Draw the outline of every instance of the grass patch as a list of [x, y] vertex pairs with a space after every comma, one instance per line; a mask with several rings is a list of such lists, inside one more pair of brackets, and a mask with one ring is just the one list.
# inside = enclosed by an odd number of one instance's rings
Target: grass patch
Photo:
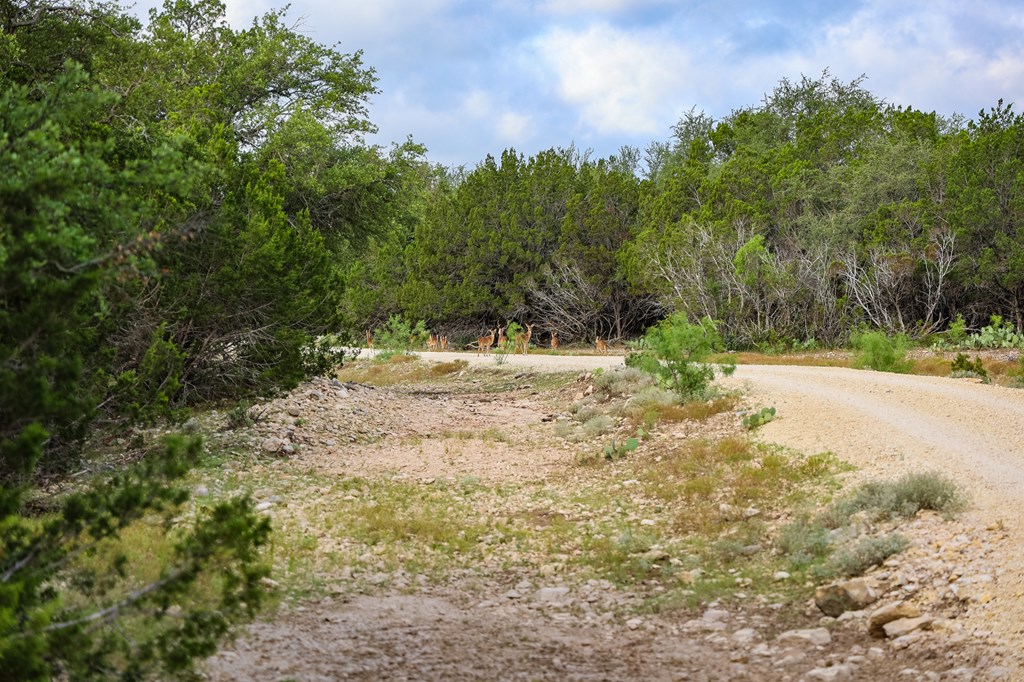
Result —
[[862, 575], [870, 569], [883, 563], [886, 559], [903, 551], [909, 546], [909, 541], [903, 536], [897, 533], [890, 533], [882, 536], [862, 538], [849, 546], [840, 548], [822, 564], [811, 568], [810, 574], [819, 581], [826, 581], [841, 577], [846, 578]]
[[437, 363], [430, 366], [430, 375], [434, 377], [442, 377], [462, 371], [468, 367], [468, 362], [464, 360], [454, 360], [456, 361]]

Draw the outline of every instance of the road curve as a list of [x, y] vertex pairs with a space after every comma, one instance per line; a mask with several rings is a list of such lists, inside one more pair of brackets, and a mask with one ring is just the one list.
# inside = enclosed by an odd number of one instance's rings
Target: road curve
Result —
[[[733, 376], [717, 380], [723, 387], [743, 390], [757, 405], [776, 407], [779, 417], [759, 430], [759, 438], [811, 454], [828, 450], [865, 471], [867, 476], [889, 478], [913, 471], [939, 470], [961, 483], [971, 494], [977, 509], [1005, 518], [1009, 515], [1024, 515], [1024, 391], [983, 384], [972, 380], [897, 374], [840, 368], [775, 365], [740, 365]], [[502, 368], [540, 371], [585, 371], [623, 366], [622, 355], [507, 355]], [[474, 365], [498, 366], [492, 354], [422, 352], [422, 358], [429, 361], [465, 360]]]

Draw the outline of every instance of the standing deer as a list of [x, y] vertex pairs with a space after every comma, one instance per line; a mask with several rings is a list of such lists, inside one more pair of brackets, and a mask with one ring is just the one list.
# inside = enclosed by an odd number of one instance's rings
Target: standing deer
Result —
[[551, 340], [550, 345], [552, 349], [557, 349], [559, 345], [559, 340], [556, 332], [551, 332]]
[[445, 353], [448, 349], [448, 336], [444, 335], [440, 337], [440, 350]]
[[518, 332], [515, 339], [514, 351], [517, 351], [521, 348], [524, 355], [528, 354], [528, 347], [532, 334], [532, 330], [535, 325], [533, 324], [528, 324], [525, 332]]
[[499, 347], [503, 347], [507, 342], [506, 332], [507, 326], [498, 328], [498, 338], [497, 343]]
[[488, 355], [495, 340], [496, 329], [491, 329], [488, 336], [477, 337], [477, 354], [480, 354], [481, 350], [485, 350]]
[[430, 333], [427, 345], [428, 346], [428, 350], [433, 351], [437, 351], [439, 345], [438, 338], [434, 333]]
[[595, 343], [597, 352], [607, 355], [608, 351], [608, 346], [606, 341], [601, 337], [597, 337]]

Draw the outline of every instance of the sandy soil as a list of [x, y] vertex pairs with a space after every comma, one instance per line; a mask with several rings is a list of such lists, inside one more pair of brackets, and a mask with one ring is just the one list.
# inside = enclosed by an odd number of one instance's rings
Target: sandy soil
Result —
[[[682, 622], [652, 616], [628, 623], [594, 620], [580, 611], [590, 597], [574, 593], [567, 603], [550, 602], [544, 579], [517, 586], [527, 599], [502, 599], [508, 585], [461, 584], [330, 599], [289, 610], [254, 626], [247, 637], [212, 660], [207, 675], [213, 680], [462, 679], [626, 680], [986, 679], [1023, 679], [1013, 649], [1024, 649], [1024, 566], [1019, 549], [1024, 545], [1024, 392], [969, 381], [816, 367], [742, 366], [721, 384], [746, 391], [751, 407], [774, 405], [779, 417], [759, 431], [761, 439], [811, 453], [829, 450], [860, 468], [853, 477], [890, 479], [908, 472], [940, 470], [961, 483], [974, 503], [964, 520], [964, 543], [979, 544], [969, 528], [1005, 530], [1007, 539], [986, 556], [997, 576], [990, 604], [964, 613], [965, 630], [992, 634], [992, 642], [1010, 643], [1011, 655], [965, 654], [962, 669], [942, 660], [953, 656], [947, 645], [880, 654], [869, 642], [852, 639], [839, 630], [833, 643], [798, 652], [762, 638], [782, 629], [766, 621], [764, 612], [726, 612], [713, 606], [699, 619]], [[462, 471], [496, 480], [544, 476], [566, 468], [572, 458], [554, 450], [540, 459], [500, 443], [483, 457], [469, 449], [428, 451], [435, 439], [417, 440], [414, 453], [402, 444], [422, 436], [489, 425], [526, 430], [546, 419], [545, 409], [527, 396], [514, 402], [460, 401], [436, 396], [423, 411], [396, 404], [394, 414], [365, 414], [387, 437], [355, 455], [342, 446], [315, 449], [307, 455], [312, 467], [342, 475], [399, 474], [423, 480]], [[622, 365], [622, 356], [530, 356], [509, 356], [509, 370], [588, 370]], [[487, 356], [422, 353], [425, 360], [461, 359], [494, 366]]]

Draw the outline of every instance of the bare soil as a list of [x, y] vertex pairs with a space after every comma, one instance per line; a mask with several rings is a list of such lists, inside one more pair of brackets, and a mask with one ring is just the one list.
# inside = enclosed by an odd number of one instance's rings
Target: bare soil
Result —
[[[867, 638], [863, 613], [839, 620], [825, 618], [812, 604], [795, 606], [754, 599], [653, 612], [637, 611], [646, 598], [600, 580], [576, 584], [552, 572], [457, 571], [437, 583], [401, 573], [349, 584], [311, 599], [293, 601], [249, 628], [244, 636], [208, 662], [205, 673], [210, 680], [797, 680], [810, 679], [901, 680], [1022, 679], [1020, 650], [1024, 648], [1024, 418], [1024, 392], [960, 380], [814, 367], [743, 366], [722, 385], [746, 391], [748, 407], [775, 406], [779, 417], [761, 429], [758, 438], [809, 453], [830, 451], [857, 467], [849, 480], [890, 479], [908, 472], [938, 470], [960, 482], [973, 500], [971, 509], [956, 522], [922, 514], [904, 529], [914, 544], [905, 557], [874, 574], [889, 599], [915, 600], [938, 616], [936, 628], [899, 643]], [[470, 476], [494, 483], [532, 481], [565, 488], [581, 475], [573, 447], [552, 445], [549, 422], [572, 403], [574, 388], [552, 395], [531, 387], [530, 372], [606, 369], [622, 364], [622, 356], [532, 356], [511, 356], [501, 369], [520, 376], [520, 389], [511, 394], [464, 394], [350, 386], [339, 399], [321, 385], [305, 386], [269, 408], [306, 424], [285, 434], [264, 428], [257, 439], [282, 438], [301, 446], [286, 462], [330, 476], [431, 482]], [[685, 438], [738, 430], [738, 414], [725, 414], [701, 426], [698, 434], [684, 424], [672, 437]], [[831, 634], [827, 644], [776, 641], [780, 632], [823, 627]], [[460, 353], [462, 360], [494, 366], [491, 358]], [[494, 432], [486, 444], [464, 433]], [[422, 354], [429, 360], [453, 358], [449, 354]]]

